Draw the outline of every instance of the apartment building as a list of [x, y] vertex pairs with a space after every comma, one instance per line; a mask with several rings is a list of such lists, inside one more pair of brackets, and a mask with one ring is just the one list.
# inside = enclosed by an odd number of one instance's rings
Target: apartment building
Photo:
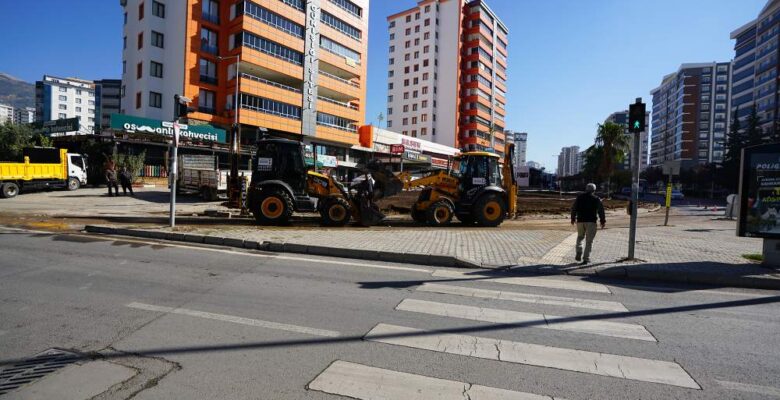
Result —
[[239, 95], [238, 119], [245, 142], [253, 140], [258, 129], [274, 135], [298, 138], [315, 145], [315, 152], [335, 156], [344, 161], [351, 147], [359, 144], [357, 127], [364, 124], [367, 60], [368, 24], [368, 0], [167, 0], [120, 0], [125, 14], [122, 91], [122, 114], [168, 121], [173, 117], [174, 94], [182, 94], [190, 99], [197, 111], [189, 115], [190, 119], [226, 128], [234, 124], [237, 84]]
[[93, 81], [74, 78], [61, 78], [48, 75], [44, 75], [43, 79], [35, 83], [36, 96], [35, 121], [40, 122], [71, 118], [79, 118], [80, 128], [78, 132], [67, 132], [66, 135], [85, 134], [95, 134], [96, 118], [96, 108], [95, 85]]
[[[630, 170], [632, 165], [633, 145], [635, 134], [629, 132], [628, 125], [629, 118], [628, 109], [610, 114], [605, 120], [605, 122], [611, 122], [625, 127], [625, 133], [630, 137], [629, 147], [625, 154], [624, 161], [619, 167], [626, 170]], [[646, 130], [640, 133], [640, 171], [646, 169], [648, 165], [648, 155], [649, 149], [648, 132], [650, 125], [650, 113], [649, 110], [646, 114], [645, 122]]]
[[392, 131], [465, 150], [487, 150], [502, 154], [505, 145], [506, 81], [508, 29], [483, 0], [420, 0], [416, 6], [388, 17], [389, 31], [389, 48], [387, 126]]
[[651, 167], [661, 167], [666, 160], [681, 161], [683, 168], [689, 168], [698, 164], [719, 163], [723, 160], [726, 135], [729, 128], [729, 119], [731, 76], [731, 62], [721, 63], [710, 63], [682, 64], [678, 71], [664, 77], [660, 86], [650, 91], [653, 98], [650, 161]]
[[110, 118], [112, 114], [120, 113], [121, 109], [121, 91], [122, 81], [117, 79], [104, 79], [95, 81], [96, 115], [96, 132], [99, 132], [106, 128], [110, 128]]
[[14, 112], [13, 123], [16, 124], [27, 124], [35, 122], [35, 108], [29, 107], [17, 107], [19, 108], [14, 108]]
[[557, 173], [558, 177], [563, 177], [575, 175], [579, 173], [581, 164], [579, 160], [579, 146], [571, 146], [569, 147], [563, 147], [558, 157], [558, 166]]
[[741, 120], [743, 129], [746, 125], [745, 121], [752, 111], [753, 106], [756, 106], [761, 128], [765, 130], [767, 135], [771, 134], [780, 114], [780, 105], [777, 100], [780, 90], [777, 83], [778, 73], [780, 66], [777, 49], [780, 38], [780, 0], [769, 0], [757, 17], [731, 33], [730, 38], [735, 41], [731, 92], [730, 121], [734, 115]]
[[526, 162], [527, 150], [527, 138], [528, 134], [525, 132], [519, 132], [507, 130], [505, 132], [506, 137], [506, 141], [514, 143], [515, 147], [515, 156], [513, 162], [515, 166], [525, 166]]
[[15, 108], [9, 105], [0, 104], [0, 124], [10, 123], [14, 123], [14, 114]]

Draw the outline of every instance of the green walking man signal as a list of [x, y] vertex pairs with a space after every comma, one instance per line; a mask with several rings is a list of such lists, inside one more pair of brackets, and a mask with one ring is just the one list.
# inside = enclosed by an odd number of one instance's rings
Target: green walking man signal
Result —
[[629, 112], [629, 128], [630, 132], [635, 133], [639, 133], [644, 131], [646, 127], [645, 125], [646, 119], [646, 104], [638, 102], [630, 105]]

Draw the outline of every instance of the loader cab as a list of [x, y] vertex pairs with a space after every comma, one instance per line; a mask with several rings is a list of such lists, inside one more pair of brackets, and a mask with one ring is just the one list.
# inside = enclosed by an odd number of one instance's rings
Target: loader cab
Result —
[[305, 194], [306, 190], [307, 169], [304, 160], [304, 149], [302, 143], [296, 141], [284, 139], [264, 139], [257, 142], [256, 166], [252, 176], [252, 185], [270, 181], [280, 181], [289, 185], [295, 196]]
[[454, 172], [460, 181], [460, 185], [459, 189], [462, 198], [468, 198], [470, 193], [476, 193], [482, 188], [490, 186], [502, 187], [502, 173], [500, 163], [500, 157], [496, 154], [485, 152], [467, 152], [461, 154], [456, 160], [454, 166], [455, 170]]

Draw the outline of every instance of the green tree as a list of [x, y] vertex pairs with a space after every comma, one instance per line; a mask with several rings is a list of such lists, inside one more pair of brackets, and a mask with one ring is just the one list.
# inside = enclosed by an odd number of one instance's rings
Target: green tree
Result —
[[600, 146], [594, 145], [585, 150], [582, 175], [588, 180], [597, 181], [601, 181], [600, 170], [602, 164], [603, 150]]
[[31, 125], [27, 124], [19, 125], [8, 123], [0, 124], [0, 161], [11, 161], [16, 160], [21, 161], [22, 155], [22, 150], [27, 147], [41, 146], [42, 147], [51, 147], [52, 143], [50, 138], [34, 130]]
[[757, 112], [757, 108], [755, 103], [754, 103], [747, 121], [747, 125], [744, 138], [744, 146], [749, 146], [758, 145], [763, 142], [763, 130], [759, 125], [760, 121]]
[[630, 138], [625, 132], [625, 126], [609, 122], [598, 125], [597, 133], [595, 142], [601, 149], [602, 153], [601, 166], [600, 170], [602, 175], [607, 177], [608, 187], [608, 197], [612, 190], [611, 181], [616, 164], [622, 162], [626, 152], [629, 148]]
[[114, 152], [113, 157], [112, 157], [116, 164], [117, 168], [125, 167], [130, 171], [133, 177], [134, 181], [138, 178], [143, 167], [145, 162], [146, 150], [137, 155], [129, 154], [123, 154]]

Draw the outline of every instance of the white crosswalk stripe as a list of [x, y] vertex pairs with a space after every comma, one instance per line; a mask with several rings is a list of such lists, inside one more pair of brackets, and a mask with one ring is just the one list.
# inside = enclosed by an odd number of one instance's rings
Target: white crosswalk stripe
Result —
[[395, 309], [399, 310], [487, 322], [503, 324], [518, 324], [526, 323], [533, 327], [598, 335], [655, 342], [655, 338], [641, 325], [608, 321], [588, 320], [576, 321], [570, 321], [563, 317], [550, 315], [479, 307], [412, 299], [404, 299]]
[[438, 269], [431, 276], [443, 278], [451, 278], [466, 281], [498, 283], [505, 284], [546, 288], [611, 294], [611, 293], [605, 285], [579, 280], [571, 279], [529, 277], [505, 277], [498, 275], [476, 275], [472, 273]]
[[544, 295], [539, 295], [529, 294], [507, 291], [501, 291], [431, 283], [426, 283], [416, 289], [416, 291], [444, 294], [448, 294], [475, 298], [492, 299], [527, 303], [569, 307], [607, 311], [622, 312], [628, 311], [624, 305], [618, 302]]
[[407, 373], [378, 368], [339, 360], [332, 364], [308, 385], [309, 389], [356, 399], [367, 400], [440, 400], [462, 399], [479, 400], [563, 400], [563, 399], [495, 388]]
[[700, 389], [698, 385], [678, 363], [594, 352], [465, 335], [429, 333], [419, 329], [380, 323], [365, 336], [366, 340], [425, 350], [521, 364], [565, 370], [632, 380], [665, 384], [687, 388]]

